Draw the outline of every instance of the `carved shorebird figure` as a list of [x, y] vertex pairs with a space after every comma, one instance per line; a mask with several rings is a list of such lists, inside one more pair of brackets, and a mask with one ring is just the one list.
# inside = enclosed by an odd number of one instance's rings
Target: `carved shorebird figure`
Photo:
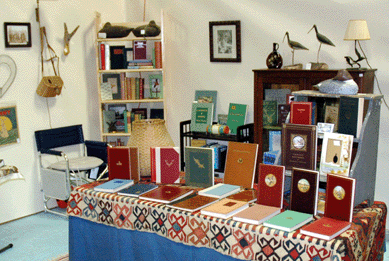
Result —
[[313, 28], [315, 31], [317, 39], [320, 43], [317, 55], [317, 63], [319, 63], [319, 54], [321, 47], [322, 44], [330, 45], [335, 47], [331, 40], [330, 40], [325, 36], [319, 33], [316, 25], [314, 24], [312, 28], [307, 32], [309, 33]]
[[292, 65], [294, 65], [294, 51], [297, 50], [310, 50], [301, 44], [295, 41], [290, 40], [289, 35], [289, 34], [287, 31], [284, 37], [283, 41], [284, 41], [286, 36], [287, 38], [288, 44], [289, 46], [292, 50]]

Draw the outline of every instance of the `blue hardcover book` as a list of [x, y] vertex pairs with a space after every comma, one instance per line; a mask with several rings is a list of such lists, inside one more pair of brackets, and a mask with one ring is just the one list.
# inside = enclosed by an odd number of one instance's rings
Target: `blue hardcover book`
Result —
[[241, 189], [240, 186], [227, 184], [221, 183], [218, 184], [213, 186], [206, 189], [204, 189], [198, 192], [199, 195], [207, 196], [217, 198], [224, 198], [233, 194], [240, 192]]
[[143, 194], [150, 191], [155, 189], [158, 188], [158, 185], [152, 184], [145, 184], [137, 183], [139, 184], [135, 184], [129, 187], [119, 191], [118, 194], [121, 195], [129, 196], [134, 197], [138, 197]]
[[134, 182], [133, 180], [123, 179], [114, 179], [109, 181], [95, 187], [94, 190], [97, 191], [114, 193], [126, 188], [134, 184]]

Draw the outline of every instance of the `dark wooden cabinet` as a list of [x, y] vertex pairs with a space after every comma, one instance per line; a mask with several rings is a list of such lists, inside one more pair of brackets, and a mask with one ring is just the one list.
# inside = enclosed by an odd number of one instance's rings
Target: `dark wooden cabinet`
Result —
[[[283, 88], [290, 88], [292, 92], [302, 90], [312, 90], [313, 85], [317, 84], [322, 81], [335, 77], [339, 70], [294, 70], [272, 69], [259, 69], [257, 70], [253, 70], [254, 74], [254, 143], [259, 144], [258, 162], [262, 162], [263, 150], [263, 127], [262, 123], [263, 119], [263, 107], [264, 90], [274, 88], [278, 89]], [[352, 69], [348, 70], [359, 87], [359, 93], [373, 93], [374, 87], [374, 77], [376, 69], [361, 70]]]

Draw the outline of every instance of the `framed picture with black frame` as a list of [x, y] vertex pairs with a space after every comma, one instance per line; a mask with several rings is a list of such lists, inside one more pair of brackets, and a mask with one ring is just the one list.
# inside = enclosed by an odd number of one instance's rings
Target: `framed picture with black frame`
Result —
[[240, 21], [213, 21], [209, 23], [210, 52], [210, 62], [241, 62], [241, 36]]
[[103, 74], [102, 78], [102, 82], [105, 83], [106, 81], [109, 85], [110, 84], [112, 91], [112, 96], [114, 100], [118, 100], [122, 99], [121, 94], [121, 85], [120, 74], [116, 74], [114, 73], [112, 74]]
[[32, 46], [31, 35], [31, 24], [29, 23], [7, 22], [4, 22], [4, 28], [5, 46], [6, 48], [23, 47], [30, 47]]

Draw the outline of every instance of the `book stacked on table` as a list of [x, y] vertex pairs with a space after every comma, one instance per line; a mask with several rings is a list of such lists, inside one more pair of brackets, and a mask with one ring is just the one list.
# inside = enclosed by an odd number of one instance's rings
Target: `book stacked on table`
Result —
[[185, 187], [179, 186], [175, 186], [163, 185], [151, 191], [145, 193], [139, 196], [139, 199], [142, 199], [166, 204], [171, 203], [175, 201], [177, 201], [193, 193], [194, 191], [193, 189]]
[[126, 188], [119, 191], [118, 192], [119, 196], [120, 195], [135, 197], [139, 197], [139, 196], [144, 194], [145, 193], [155, 189], [159, 186], [151, 183], [149, 184], [138, 183]]
[[214, 203], [219, 200], [217, 199], [219, 198], [214, 198], [201, 195], [196, 195], [193, 197], [191, 197], [182, 201], [169, 205], [169, 207], [176, 209], [183, 210], [191, 212], [197, 211]]
[[324, 216], [321, 218], [304, 227], [299, 231], [303, 234], [319, 238], [326, 240], [330, 240], [336, 237], [351, 227], [355, 193], [355, 186], [356, 182], [353, 178], [332, 174], [327, 174], [327, 181], [326, 196]]
[[225, 219], [229, 218], [239, 212], [249, 207], [249, 203], [247, 202], [230, 199], [224, 198], [209, 206], [202, 209], [201, 210], [201, 214]]
[[220, 183], [218, 184], [205, 189], [199, 191], [198, 194], [201, 195], [210, 197], [215, 198], [220, 198], [218, 199], [224, 198], [233, 194], [240, 192], [241, 188], [240, 186], [227, 184]]
[[134, 181], [129, 179], [113, 179], [95, 187], [94, 188], [95, 191], [105, 192], [114, 193], [126, 188], [129, 187], [134, 184]]

